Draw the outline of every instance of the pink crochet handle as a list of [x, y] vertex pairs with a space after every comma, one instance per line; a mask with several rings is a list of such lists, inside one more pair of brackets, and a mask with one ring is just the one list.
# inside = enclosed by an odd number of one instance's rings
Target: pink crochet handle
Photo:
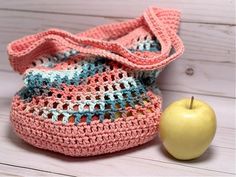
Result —
[[[144, 12], [143, 16], [136, 19], [120, 23], [99, 26], [90, 30], [74, 35], [65, 31], [53, 29], [33, 35], [27, 36], [21, 39], [14, 41], [8, 45], [8, 49], [9, 59], [12, 66], [18, 72], [23, 73], [32, 62], [33, 60], [42, 55], [49, 54], [53, 54], [59, 51], [65, 51], [69, 49], [75, 49], [81, 53], [104, 57], [114, 60], [134, 69], [141, 70], [150, 70], [159, 69], [164, 67], [183, 53], [184, 49], [183, 43], [176, 33], [179, 23], [180, 13], [175, 10], [163, 9], [151, 7]], [[150, 57], [142, 55], [138, 55], [129, 51], [120, 38], [135, 29], [141, 29], [136, 31], [139, 32], [147, 28], [146, 31], [150, 31], [159, 41], [161, 45], [161, 52], [155, 55]], [[174, 53], [170, 54], [172, 48], [174, 49]], [[131, 41], [131, 38], [127, 39]]]

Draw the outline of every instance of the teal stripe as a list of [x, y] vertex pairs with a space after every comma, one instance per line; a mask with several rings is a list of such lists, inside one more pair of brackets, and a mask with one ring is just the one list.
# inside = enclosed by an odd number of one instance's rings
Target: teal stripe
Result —
[[78, 85], [84, 81], [89, 77], [102, 72], [109, 67], [104, 61], [100, 59], [97, 60], [83, 61], [81, 62], [83, 63], [77, 63], [79, 64], [75, 65], [76, 69], [68, 70], [60, 70], [62, 71], [55, 70], [45, 71], [33, 69], [27, 73], [24, 77], [24, 82], [26, 87], [33, 88], [37, 87], [38, 88], [44, 88], [57, 87], [64, 83], [68, 85]]
[[[105, 99], [107, 95], [107, 99], [103, 100], [97, 100], [93, 101], [89, 100], [83, 101], [79, 101], [74, 104], [79, 105], [79, 111], [65, 110], [51, 109], [50, 108], [49, 113], [56, 115], [54, 119], [51, 120], [56, 121], [57, 121], [57, 115], [62, 114], [64, 115], [63, 123], [67, 123], [70, 116], [74, 115], [76, 119], [75, 124], [80, 122], [80, 120], [82, 116], [86, 116], [86, 120], [87, 124], [91, 124], [91, 117], [94, 115], [98, 115], [101, 123], [104, 119], [104, 115], [109, 113], [110, 115], [111, 120], [114, 121], [116, 112], [124, 112], [127, 103], [133, 107], [134, 108], [136, 104], [140, 104], [143, 105], [143, 99], [148, 99], [145, 88], [138, 80], [135, 80], [135, 85], [131, 86], [127, 89], [123, 89], [119, 91], [116, 91], [105, 93]], [[84, 110], [84, 106], [85, 106], [87, 105], [89, 106], [89, 110]], [[97, 110], [95, 109], [95, 105], [99, 104], [99, 109]], [[135, 96], [131, 95], [135, 93]], [[119, 107], [116, 107], [118, 103]], [[122, 96], [125, 95], [125, 97]]]

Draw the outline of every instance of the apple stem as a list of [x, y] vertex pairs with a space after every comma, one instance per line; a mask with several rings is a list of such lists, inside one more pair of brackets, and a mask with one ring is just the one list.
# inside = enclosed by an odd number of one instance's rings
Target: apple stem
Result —
[[193, 105], [194, 97], [193, 95], [191, 98], [190, 106], [189, 109], [192, 109]]

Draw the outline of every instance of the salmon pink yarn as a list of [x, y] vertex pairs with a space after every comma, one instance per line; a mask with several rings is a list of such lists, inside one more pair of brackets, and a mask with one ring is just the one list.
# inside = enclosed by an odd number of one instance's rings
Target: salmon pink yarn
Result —
[[177, 33], [181, 13], [175, 10], [151, 7], [146, 10], [142, 16], [136, 19], [118, 23], [99, 26], [78, 34], [73, 34], [57, 29], [52, 29], [16, 40], [8, 45], [9, 60], [13, 69], [23, 75], [24, 87], [14, 95], [11, 110], [11, 120], [12, 126], [18, 136], [34, 146], [72, 156], [89, 156], [109, 153], [126, 149], [142, 144], [151, 140], [157, 135], [161, 110], [161, 96], [153, 93], [152, 87], [156, 84], [156, 79], [160, 71], [184, 52], [183, 44]]

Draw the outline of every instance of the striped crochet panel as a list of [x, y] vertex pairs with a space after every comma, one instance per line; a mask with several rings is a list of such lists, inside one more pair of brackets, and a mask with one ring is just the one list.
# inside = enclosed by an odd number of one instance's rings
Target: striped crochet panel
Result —
[[[159, 72], [157, 70], [149, 72], [141, 71], [134, 71], [116, 62], [100, 57], [87, 57], [80, 60], [76, 50], [71, 50], [64, 53], [59, 53], [54, 56], [41, 57], [40, 59], [33, 62], [31, 68], [27, 69], [24, 74], [24, 81], [25, 87], [20, 90], [17, 94], [24, 104], [21, 111], [30, 111], [34, 116], [39, 116], [43, 119], [49, 119], [53, 122], [61, 121], [64, 124], [71, 123], [78, 124], [84, 122], [90, 125], [91, 121], [98, 120], [102, 123], [106, 119], [113, 121], [118, 118], [130, 116], [137, 105], [147, 109], [148, 111], [153, 112], [150, 108], [146, 107], [147, 103], [151, 100], [147, 93], [147, 86], [152, 84], [155, 80]], [[158, 52], [160, 48], [157, 41], [146, 40], [138, 43], [131, 51], [145, 52], [150, 50]], [[145, 110], [141, 111], [143, 115]]]

